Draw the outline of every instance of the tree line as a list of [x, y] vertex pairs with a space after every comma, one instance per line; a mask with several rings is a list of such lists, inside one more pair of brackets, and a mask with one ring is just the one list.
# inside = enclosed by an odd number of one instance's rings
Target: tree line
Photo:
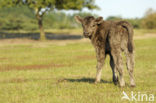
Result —
[[54, 11], [55, 9], [60, 10], [82, 10], [83, 8], [94, 9], [99, 8], [93, 3], [95, 3], [94, 0], [0, 0], [0, 8], [9, 7], [21, 6], [22, 5], [26, 6], [33, 11], [34, 14], [38, 24], [38, 26], [40, 30], [40, 38], [41, 40], [45, 40], [46, 38], [45, 39], [45, 34], [43, 26], [43, 18], [45, 14], [49, 11]]
[[[46, 29], [50, 29], [54, 28], [59, 29], [67, 29], [80, 28], [81, 26], [75, 22], [74, 17], [75, 15], [79, 15], [84, 16], [91, 15], [98, 16], [98, 15], [90, 13], [88, 13], [80, 11], [84, 8], [93, 9], [98, 9], [98, 7], [94, 4], [94, 0], [0, 0], [0, 30], [23, 30], [27, 31], [36, 30], [39, 28], [40, 32], [40, 36], [43, 41], [45, 38], [44, 28]], [[145, 15], [141, 18], [133, 18], [129, 19], [123, 18], [119, 16], [111, 16], [107, 18], [103, 18], [106, 20], [126, 20], [130, 22], [133, 26], [134, 28], [139, 29], [156, 29], [156, 11], [152, 9], [148, 9], [145, 13]], [[81, 12], [72, 14], [68, 14], [60, 10], [78, 10]], [[43, 29], [43, 25], [44, 23], [44, 27]]]
[[[29, 31], [38, 29], [37, 21], [33, 12], [33, 11], [25, 6], [16, 6], [18, 7], [6, 8], [1, 8], [0, 11], [0, 30], [29, 30]], [[82, 27], [80, 25], [75, 22], [74, 17], [76, 15], [80, 15], [84, 17], [89, 15], [93, 15], [97, 17], [98, 17], [98, 15], [87, 12], [81, 12], [72, 14], [68, 14], [62, 11], [55, 10], [55, 11], [50, 12], [46, 13], [43, 19], [44, 27], [46, 29], [70, 29]], [[155, 11], [152, 9], [148, 9], [145, 14], [144, 17], [140, 18], [133, 18], [129, 19], [123, 18], [119, 16], [110, 16], [106, 18], [103, 19], [107, 20], [126, 20], [130, 22], [133, 26], [134, 28], [139, 29], [155, 29], [156, 27], [156, 11]]]
[[156, 10], [155, 10], [151, 8], [149, 8], [145, 13], [143, 17], [141, 18], [133, 18], [129, 19], [123, 18], [119, 16], [111, 16], [106, 19], [108, 20], [126, 20], [130, 22], [133, 26], [134, 28], [139, 29], [156, 29]]

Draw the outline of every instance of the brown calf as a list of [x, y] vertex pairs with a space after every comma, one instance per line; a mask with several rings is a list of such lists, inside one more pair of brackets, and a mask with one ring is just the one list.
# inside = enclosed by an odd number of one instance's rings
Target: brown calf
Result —
[[125, 82], [123, 76], [123, 69], [122, 52], [124, 52], [126, 56], [127, 60], [127, 67], [130, 77], [130, 84], [131, 86], [135, 86], [135, 84], [133, 74], [134, 62], [134, 58], [133, 54], [134, 54], [133, 35], [133, 27], [128, 22], [124, 21], [115, 22], [111, 21], [104, 21], [102, 17], [95, 18], [92, 16], [88, 16], [84, 18], [83, 18], [79, 16], [75, 16], [76, 21], [82, 24], [83, 30], [83, 34], [85, 37], [90, 39], [94, 47], [95, 47], [97, 60], [97, 70], [96, 79], [95, 83], [100, 82], [101, 76], [102, 66], [104, 65], [104, 61], [107, 54], [109, 54], [110, 58], [110, 65], [112, 69], [113, 75], [113, 80], [114, 84], [117, 84], [118, 80], [118, 78], [116, 72], [117, 70], [119, 73], [119, 83], [121, 87], [125, 86]]

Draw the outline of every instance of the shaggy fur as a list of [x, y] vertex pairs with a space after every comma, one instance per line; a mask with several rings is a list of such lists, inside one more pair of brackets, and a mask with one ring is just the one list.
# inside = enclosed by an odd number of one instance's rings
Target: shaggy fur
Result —
[[103, 68], [105, 58], [106, 58], [107, 53], [110, 57], [110, 65], [112, 69], [113, 75], [113, 80], [114, 84], [117, 84], [118, 80], [118, 77], [116, 73], [118, 70], [119, 74], [119, 83], [121, 87], [125, 86], [125, 82], [123, 76], [123, 67], [122, 54], [120, 53], [124, 52], [126, 56], [127, 60], [127, 67], [130, 77], [130, 84], [131, 86], [135, 86], [135, 84], [133, 74], [134, 62], [134, 58], [133, 54], [134, 54], [133, 35], [133, 29], [132, 25], [125, 21], [120, 21], [116, 22], [110, 21], [104, 21], [102, 17], [95, 18], [92, 16], [88, 16], [84, 18], [79, 17], [81, 16], [76, 16], [75, 18], [77, 21], [78, 22], [82, 24], [83, 30], [83, 34], [85, 37], [90, 39], [92, 43], [95, 48], [97, 61], [97, 70], [96, 79], [95, 83], [100, 82], [101, 76], [102, 66]]

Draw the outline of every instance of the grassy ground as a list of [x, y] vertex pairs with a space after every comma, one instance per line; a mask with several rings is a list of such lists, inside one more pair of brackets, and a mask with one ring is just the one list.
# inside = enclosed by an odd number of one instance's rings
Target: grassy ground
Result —
[[156, 75], [156, 38], [143, 39], [135, 40], [136, 63], [135, 68], [136, 88], [131, 88], [129, 85], [129, 81], [128, 74], [126, 68], [124, 70], [125, 74], [126, 86], [125, 88], [120, 88], [112, 83], [112, 73], [109, 64], [109, 57], [107, 57], [105, 65], [103, 69], [102, 78], [102, 82], [96, 85], [93, 83], [96, 71], [96, 61], [94, 49], [91, 44], [87, 41], [76, 41], [72, 42], [62, 41], [47, 41], [43, 42], [27, 40], [4, 40], [0, 41], [0, 103], [119, 103], [123, 102], [125, 103], [129, 102], [125, 100], [121, 100], [123, 90], [130, 96], [132, 90], [135, 93], [143, 93], [152, 94], [156, 95], [156, 81], [155, 83]]
[[134, 34], [139, 36], [147, 34], [156, 34], [156, 29], [134, 29]]

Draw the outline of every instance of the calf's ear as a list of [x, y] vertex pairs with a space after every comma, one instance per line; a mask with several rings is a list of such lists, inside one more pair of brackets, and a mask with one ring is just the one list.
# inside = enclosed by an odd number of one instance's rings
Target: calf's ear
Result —
[[101, 24], [103, 21], [103, 17], [100, 17], [96, 18], [95, 22], [97, 23], [95, 24]]
[[75, 19], [78, 23], [82, 23], [83, 19], [83, 18], [79, 16], [76, 16], [74, 17]]

